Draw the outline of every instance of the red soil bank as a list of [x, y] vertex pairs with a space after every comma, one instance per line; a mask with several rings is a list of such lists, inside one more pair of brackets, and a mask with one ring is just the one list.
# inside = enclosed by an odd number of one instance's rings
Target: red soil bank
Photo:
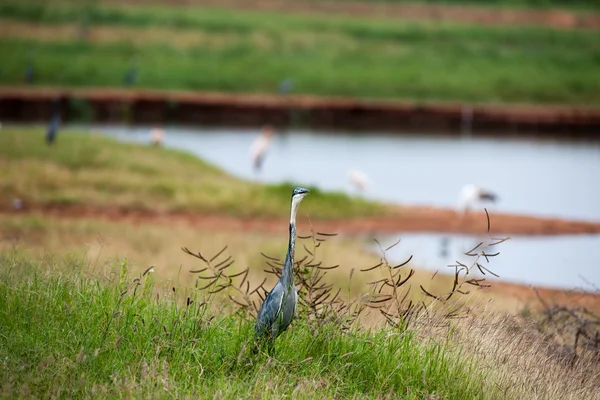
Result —
[[[94, 218], [135, 223], [158, 223], [171, 224], [184, 222], [200, 229], [256, 231], [275, 233], [284, 233], [288, 230], [281, 222], [280, 218], [237, 217], [224, 214], [205, 214], [185, 212], [173, 212], [163, 213], [150, 210], [72, 205], [26, 205], [21, 211], [14, 211], [9, 206], [9, 202], [3, 201], [0, 207], [1, 214], [40, 212], [49, 215], [64, 218]], [[425, 207], [404, 207], [394, 216], [332, 220], [312, 219], [311, 224], [316, 231], [352, 235], [365, 235], [408, 232], [434, 232], [479, 234], [487, 232], [487, 220], [485, 214], [473, 213], [462, 219], [453, 210]], [[490, 218], [492, 235], [548, 235], [571, 234], [600, 234], [600, 222], [573, 221], [506, 214], [492, 214]], [[304, 231], [310, 228], [307, 219], [298, 220], [299, 230]]]
[[68, 105], [72, 99], [84, 100], [91, 107], [93, 122], [123, 122], [145, 124], [171, 123], [184, 125], [257, 127], [266, 123], [284, 127], [290, 123], [290, 109], [296, 112], [302, 126], [315, 129], [339, 129], [359, 131], [432, 132], [459, 135], [465, 114], [470, 116], [473, 134], [491, 134], [497, 137], [526, 135], [540, 137], [600, 139], [600, 108], [562, 106], [502, 105], [479, 105], [440, 103], [413, 103], [400, 101], [364, 100], [331, 97], [258, 95], [251, 94], [91, 88], [87, 89], [0, 87], [0, 120], [16, 122], [48, 122], [56, 99], [60, 101], [63, 120], [68, 121], [73, 118], [72, 110]]

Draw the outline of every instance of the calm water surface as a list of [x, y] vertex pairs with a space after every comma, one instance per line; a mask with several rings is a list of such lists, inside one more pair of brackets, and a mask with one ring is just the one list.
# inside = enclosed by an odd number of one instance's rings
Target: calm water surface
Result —
[[[165, 129], [164, 146], [187, 150], [241, 178], [269, 182], [291, 181], [300, 185], [314, 185], [327, 190], [336, 190], [377, 200], [395, 203], [452, 207], [456, 205], [460, 188], [466, 183], [475, 183], [496, 192], [501, 199], [497, 204], [488, 206], [488, 210], [547, 216], [600, 221], [600, 146], [596, 144], [541, 141], [479, 139], [424, 136], [397, 136], [382, 134], [354, 134], [301, 131], [292, 131], [273, 140], [259, 176], [253, 172], [249, 149], [261, 131], [236, 129], [189, 129], [170, 127]], [[501, 255], [492, 260], [493, 270], [507, 280], [550, 286], [574, 288], [586, 286], [581, 276], [600, 286], [600, 253], [592, 251], [600, 248], [600, 236], [562, 236], [558, 237], [515, 237], [500, 246]], [[476, 244], [475, 237], [452, 236], [448, 245], [448, 255], [443, 256], [441, 246], [443, 236], [435, 234], [404, 234], [382, 239], [391, 245], [399, 236], [403, 242], [389, 254], [398, 261], [410, 254], [414, 255], [413, 265], [439, 269], [459, 258], [461, 252]], [[148, 127], [95, 127], [100, 131], [124, 141], [147, 143], [151, 140]], [[359, 169], [369, 177], [371, 187], [360, 195], [348, 182], [347, 173], [348, 169]]]
[[[273, 139], [259, 177], [252, 170], [249, 148], [259, 134], [258, 130], [166, 128], [164, 145], [191, 152], [241, 178], [275, 182], [287, 181], [355, 194], [356, 190], [348, 183], [347, 172], [351, 168], [363, 171], [369, 178], [371, 186], [363, 195], [369, 198], [397, 203], [455, 207], [460, 189], [466, 183], [475, 183], [495, 192], [500, 196], [500, 202], [487, 208], [492, 210], [568, 218], [600, 220], [600, 148], [597, 144], [478, 139], [465, 139], [441, 137], [394, 136], [381, 134], [355, 135], [340, 133], [317, 133], [306, 131], [295, 131]], [[148, 128], [105, 127], [100, 130], [123, 140], [148, 143], [150, 138]]]
[[[600, 248], [600, 236], [596, 235], [572, 236], [526, 237], [516, 236], [500, 244], [489, 248], [488, 253], [501, 252], [498, 256], [489, 258], [489, 264], [483, 259], [479, 260], [482, 265], [500, 276], [499, 279], [513, 282], [559, 288], [594, 290], [590, 282], [597, 287], [600, 286], [600, 258], [595, 251]], [[489, 243], [488, 238], [476, 238], [471, 236], [424, 233], [422, 234], [401, 234], [379, 238], [383, 248], [391, 245], [400, 239], [400, 243], [388, 252], [388, 258], [397, 262], [403, 261], [413, 254], [411, 265], [435, 271], [453, 273], [454, 269], [446, 267], [459, 261], [464, 264], [471, 265], [475, 258], [464, 255], [482, 241]], [[381, 254], [378, 247], [370, 245], [371, 251]], [[492, 280], [497, 278], [488, 275]]]

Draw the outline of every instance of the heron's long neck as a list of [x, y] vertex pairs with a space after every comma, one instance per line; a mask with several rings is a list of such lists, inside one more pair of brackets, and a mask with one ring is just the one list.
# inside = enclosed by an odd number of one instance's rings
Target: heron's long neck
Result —
[[288, 250], [282, 272], [282, 276], [281, 278], [285, 284], [289, 285], [293, 285], [294, 277], [293, 273], [294, 261], [295, 248], [296, 234], [296, 215], [299, 203], [299, 201], [293, 198], [292, 203], [289, 230], [289, 241]]

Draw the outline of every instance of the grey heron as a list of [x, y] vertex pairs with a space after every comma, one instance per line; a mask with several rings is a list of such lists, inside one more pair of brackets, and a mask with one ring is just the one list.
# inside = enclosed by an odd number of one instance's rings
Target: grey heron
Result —
[[290, 78], [286, 78], [279, 83], [278, 87], [278, 91], [279, 93], [284, 95], [288, 94], [293, 90], [294, 86], [293, 80]]
[[27, 63], [24, 76], [26, 85], [27, 84], [32, 84], [34, 81], [34, 76], [35, 76], [33, 59], [31, 55], [32, 54], [30, 54], [27, 59]]
[[56, 138], [58, 131], [60, 123], [60, 115], [58, 111], [55, 111], [53, 115], [47, 130], [46, 135], [46, 141], [48, 145], [52, 145], [54, 142]]
[[296, 235], [296, 214], [300, 203], [305, 196], [309, 193], [308, 189], [297, 187], [293, 190], [291, 202], [291, 209], [289, 229], [289, 242], [288, 249], [282, 272], [281, 277], [270, 292], [267, 295], [258, 313], [255, 328], [255, 333], [257, 337], [270, 339], [272, 345], [275, 339], [289, 326], [296, 314], [297, 310], [298, 297], [297, 290], [294, 284], [294, 259]]
[[135, 84], [137, 77], [137, 68], [135, 56], [130, 59], [130, 66], [123, 78], [125, 86], [131, 86]]

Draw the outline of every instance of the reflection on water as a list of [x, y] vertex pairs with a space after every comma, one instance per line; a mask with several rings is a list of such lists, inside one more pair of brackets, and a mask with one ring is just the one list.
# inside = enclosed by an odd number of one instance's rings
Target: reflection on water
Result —
[[[287, 180], [304, 185], [314, 185], [325, 189], [356, 193], [348, 181], [348, 169], [362, 170], [369, 177], [370, 185], [364, 195], [369, 198], [398, 203], [454, 207], [457, 203], [459, 191], [464, 184], [473, 183], [481, 185], [497, 193], [500, 198], [499, 203], [487, 208], [493, 210], [584, 219], [600, 220], [600, 147], [596, 144], [450, 138], [446, 137], [329, 133], [302, 131], [292, 131], [283, 137], [276, 137], [271, 144], [259, 177], [262, 181], [277, 182]], [[241, 178], [257, 179], [251, 164], [250, 147], [261, 130], [217, 129], [192, 129], [166, 128], [164, 142], [166, 146], [187, 150]], [[148, 143], [150, 139], [149, 128], [98, 128], [121, 139]]]
[[[243, 179], [258, 179], [268, 182], [292, 181], [300, 185], [313, 185], [326, 189], [355, 193], [348, 181], [348, 169], [363, 170], [371, 183], [364, 195], [377, 200], [418, 205], [455, 206], [460, 188], [466, 183], [476, 183], [498, 193], [501, 202], [487, 209], [494, 210], [600, 221], [600, 148], [597, 144], [541, 142], [509, 140], [467, 139], [425, 136], [357, 135], [302, 131], [291, 131], [283, 137], [274, 138], [259, 176], [255, 176], [249, 150], [261, 130], [165, 128], [164, 146], [187, 150]], [[490, 267], [503, 279], [534, 284], [571, 288], [585, 286], [581, 276], [596, 284], [600, 285], [600, 256], [590, 250], [600, 248], [600, 236], [557, 237], [516, 237], [498, 247], [502, 254], [491, 260]], [[400, 261], [413, 254], [413, 266], [440, 269], [461, 259], [460, 254], [476, 245], [476, 239], [462, 236], [451, 236], [447, 244], [447, 254], [443, 254], [444, 236], [433, 234], [401, 235], [402, 242], [390, 255]], [[151, 140], [149, 128], [98, 127], [99, 131], [122, 140], [147, 143]]]
[[[593, 290], [586, 282], [591, 282], [595, 285], [600, 284], [600, 254], [594, 250], [600, 248], [600, 236], [579, 236], [524, 237], [516, 236], [489, 249], [488, 253], [501, 252], [498, 256], [489, 258], [489, 265], [484, 259], [480, 259], [481, 264], [500, 276], [501, 280], [538, 285], [571, 289], [578, 288]], [[400, 243], [386, 254], [394, 262], [401, 262], [414, 255], [410, 265], [435, 271], [453, 273], [454, 269], [446, 267], [459, 261], [470, 266], [476, 259], [463, 254], [488, 238], [477, 238], [470, 236], [427, 233], [421, 234], [401, 234], [380, 239], [383, 249], [400, 239]], [[368, 249], [380, 254], [379, 248], [373, 244]], [[443, 245], [447, 240], [447, 246]]]

